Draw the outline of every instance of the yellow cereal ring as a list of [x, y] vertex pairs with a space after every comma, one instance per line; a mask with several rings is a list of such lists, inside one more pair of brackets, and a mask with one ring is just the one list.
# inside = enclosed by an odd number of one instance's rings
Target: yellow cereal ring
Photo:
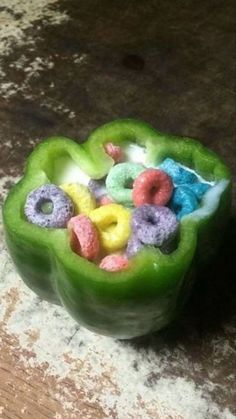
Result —
[[67, 193], [72, 200], [74, 204], [75, 212], [76, 216], [78, 214], [84, 214], [88, 215], [96, 206], [96, 202], [94, 197], [92, 195], [88, 188], [84, 185], [77, 183], [71, 183], [67, 184], [63, 184], [59, 186], [63, 191]]
[[104, 249], [108, 252], [113, 252], [123, 248], [127, 244], [131, 231], [130, 223], [131, 215], [130, 211], [122, 206], [117, 204], [107, 204], [109, 205], [102, 206], [92, 211], [89, 216], [98, 229], [100, 237], [101, 242]]

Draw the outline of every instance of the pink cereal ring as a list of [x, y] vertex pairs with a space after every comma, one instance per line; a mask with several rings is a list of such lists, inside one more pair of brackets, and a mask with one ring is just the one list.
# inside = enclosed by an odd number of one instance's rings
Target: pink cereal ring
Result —
[[67, 226], [69, 231], [70, 237], [70, 242], [72, 250], [76, 253], [85, 258], [89, 260], [93, 260], [97, 258], [100, 250], [100, 246], [98, 234], [96, 229], [89, 217], [82, 215], [78, 215], [71, 218], [69, 221]]
[[139, 175], [135, 180], [133, 186], [132, 195], [133, 201], [135, 206], [138, 207], [144, 204], [153, 204], [157, 205], [162, 206], [166, 205], [170, 199], [173, 191], [173, 184], [170, 176], [163, 171], [158, 169], [147, 169], [139, 174]]
[[110, 196], [105, 195], [101, 197], [99, 201], [99, 203], [102, 207], [102, 205], [107, 205], [115, 202], [109, 197]]
[[106, 153], [117, 163], [122, 161], [124, 157], [123, 151], [121, 147], [117, 145], [115, 145], [111, 142], [110, 142], [106, 144], [105, 144], [104, 148], [105, 148]]
[[112, 254], [103, 258], [99, 266], [100, 268], [105, 270], [108, 271], [112, 271], [114, 272], [123, 270], [129, 267], [129, 262], [126, 256], [117, 254]]

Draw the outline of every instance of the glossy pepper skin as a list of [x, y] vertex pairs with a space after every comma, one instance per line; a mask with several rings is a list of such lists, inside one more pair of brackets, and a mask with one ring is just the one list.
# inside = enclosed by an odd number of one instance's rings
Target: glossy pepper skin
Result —
[[[69, 139], [57, 137], [50, 138], [37, 146], [27, 161], [24, 177], [10, 191], [3, 208], [3, 218], [8, 249], [19, 273], [28, 286], [44, 299], [64, 305], [68, 312], [81, 324], [95, 332], [122, 338], [130, 338], [143, 335], [164, 327], [176, 317], [190, 291], [197, 272], [205, 267], [215, 254], [230, 213], [230, 193], [231, 187], [229, 170], [217, 155], [205, 148], [195, 140], [161, 134], [144, 122], [127, 119], [114, 121], [95, 130], [81, 146]], [[130, 261], [130, 268], [122, 272], [112, 273], [102, 270], [96, 265], [80, 257], [70, 250], [67, 229], [47, 229], [41, 228], [26, 221], [23, 210], [27, 194], [35, 188], [45, 183], [57, 183], [57, 167], [59, 162], [72, 161], [90, 176], [96, 180], [106, 175], [114, 162], [104, 151], [104, 144], [111, 141], [121, 147], [133, 142], [147, 149], [147, 163], [157, 165], [166, 157], [170, 157], [194, 169], [207, 180], [217, 182], [217, 191], [213, 197], [207, 194], [204, 200], [204, 207], [181, 220], [178, 247], [172, 254], [166, 255], [157, 250], [145, 249]]]

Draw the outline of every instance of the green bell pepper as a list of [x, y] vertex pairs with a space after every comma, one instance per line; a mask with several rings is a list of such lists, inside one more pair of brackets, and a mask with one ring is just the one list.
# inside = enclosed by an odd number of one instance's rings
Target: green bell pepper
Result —
[[[3, 218], [7, 245], [18, 272], [28, 286], [42, 298], [57, 303], [63, 304], [69, 313], [81, 324], [98, 333], [124, 338], [130, 338], [146, 334], [164, 327], [174, 319], [190, 293], [194, 279], [199, 270], [204, 269], [216, 252], [230, 213], [231, 182], [229, 170], [218, 156], [193, 139], [177, 137], [160, 133], [145, 123], [129, 119], [110, 122], [95, 130], [86, 142], [80, 145], [69, 139], [60, 137], [49, 138], [37, 146], [28, 159], [24, 176], [11, 190], [3, 207]], [[106, 175], [113, 164], [113, 160], [104, 152], [104, 143], [111, 142], [123, 146], [133, 142], [146, 148], [148, 164], [158, 165], [165, 157], [170, 157], [193, 169], [207, 180], [216, 182], [215, 186], [205, 195], [201, 208], [181, 220], [178, 248], [168, 256], [157, 249], [146, 248], [132, 259], [129, 269], [122, 272], [110, 273], [72, 252], [70, 246], [66, 229], [47, 229], [28, 223], [24, 215], [24, 206], [28, 193], [45, 183], [59, 183], [59, 178], [65, 167], [78, 167], [94, 179], [98, 179]]]

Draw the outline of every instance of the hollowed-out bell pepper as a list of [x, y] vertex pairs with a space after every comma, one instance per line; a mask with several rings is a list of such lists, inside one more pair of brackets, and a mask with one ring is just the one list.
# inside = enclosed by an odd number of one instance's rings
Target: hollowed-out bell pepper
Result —
[[[64, 305], [67, 310], [79, 323], [96, 332], [122, 338], [130, 338], [158, 330], [174, 319], [188, 296], [197, 272], [205, 267], [216, 251], [229, 216], [230, 206], [230, 174], [228, 169], [218, 156], [204, 147], [196, 140], [162, 134], [143, 122], [128, 119], [114, 121], [95, 130], [84, 144], [80, 145], [69, 139], [60, 137], [49, 138], [36, 147], [28, 159], [24, 176], [10, 191], [3, 208], [3, 217], [6, 239], [9, 251], [20, 275], [28, 286], [44, 299]], [[145, 147], [147, 151], [147, 160], [149, 165], [158, 165], [164, 158], [169, 157], [193, 169], [207, 180], [215, 182], [215, 186], [206, 194], [200, 208], [181, 220], [178, 247], [169, 256], [156, 249], [146, 248], [131, 260], [129, 270], [113, 273], [102, 270], [96, 265], [77, 255], [71, 250], [66, 229], [45, 229], [29, 223], [24, 217], [24, 206], [28, 192], [46, 183], [58, 183], [61, 172], [72, 163], [93, 178], [98, 179], [106, 175], [114, 162], [104, 151], [104, 144], [111, 141], [122, 146], [132, 143]]]

